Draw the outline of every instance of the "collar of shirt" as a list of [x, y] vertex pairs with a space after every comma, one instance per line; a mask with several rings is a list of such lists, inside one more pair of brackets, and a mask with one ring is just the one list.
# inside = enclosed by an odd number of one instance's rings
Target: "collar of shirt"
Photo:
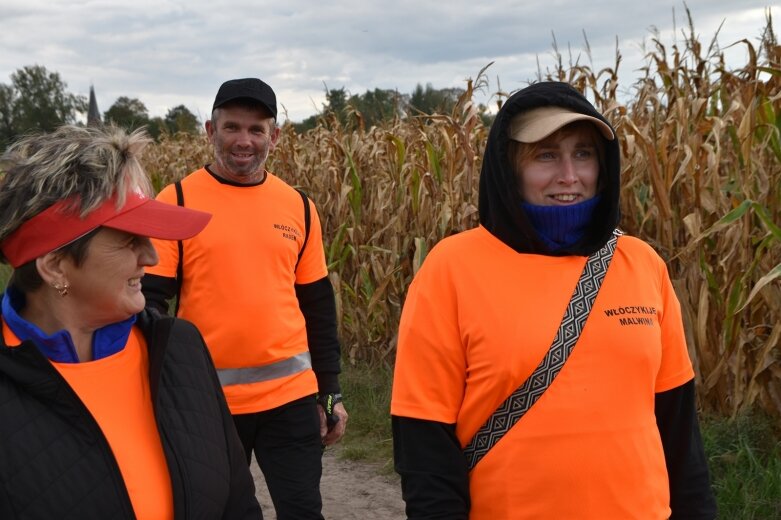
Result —
[[[23, 293], [9, 286], [3, 296], [0, 306], [3, 317], [11, 331], [22, 341], [31, 340], [48, 359], [54, 362], [67, 363], [79, 363], [79, 359], [71, 337], [68, 331], [63, 329], [48, 335], [35, 325], [21, 317], [19, 313], [25, 304], [25, 297]], [[124, 349], [132, 327], [136, 320], [136, 316], [132, 316], [126, 320], [105, 326], [93, 332], [93, 361], [104, 358], [119, 352]]]

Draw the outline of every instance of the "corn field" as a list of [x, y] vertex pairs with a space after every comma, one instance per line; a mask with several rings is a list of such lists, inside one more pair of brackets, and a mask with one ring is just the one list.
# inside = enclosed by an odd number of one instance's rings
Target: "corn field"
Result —
[[[622, 57], [617, 50], [614, 67], [597, 71], [578, 63], [564, 64], [559, 54], [556, 65], [536, 78], [568, 81], [585, 93], [616, 127], [622, 150], [622, 229], [649, 242], [667, 262], [682, 307], [701, 403], [705, 408], [728, 416], [757, 405], [781, 417], [781, 122], [781, 52], [769, 16], [760, 42], [740, 41], [748, 56], [743, 67], [727, 69], [723, 55], [714, 42], [706, 48], [697, 38], [690, 18], [682, 40], [666, 46], [656, 38], [647, 54], [642, 77], [628, 88], [620, 88], [617, 71]], [[289, 182], [303, 188], [317, 203], [323, 226], [327, 260], [336, 294], [343, 351], [349, 363], [393, 364], [397, 326], [407, 287], [430, 248], [441, 238], [477, 225], [477, 189], [483, 149], [488, 133], [473, 100], [475, 90], [489, 87], [484, 71], [467, 83], [466, 92], [451, 114], [408, 116], [379, 126], [346, 131], [335, 117], [323, 116], [319, 125], [301, 136], [288, 124], [267, 167]], [[166, 138], [145, 154], [146, 167], [158, 188], [211, 161], [211, 150], [204, 136], [179, 136]], [[497, 91], [494, 97], [499, 105], [507, 95]], [[632, 92], [627, 101], [618, 92]]]

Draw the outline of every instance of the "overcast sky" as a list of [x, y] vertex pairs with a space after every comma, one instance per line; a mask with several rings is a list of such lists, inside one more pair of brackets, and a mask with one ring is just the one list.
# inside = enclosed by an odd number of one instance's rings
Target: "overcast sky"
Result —
[[[514, 91], [534, 79], [538, 60], [543, 67], [551, 67], [553, 34], [561, 50], [585, 54], [584, 34], [589, 40], [595, 70], [614, 65], [616, 42], [624, 60], [619, 70], [620, 84], [628, 87], [642, 61], [642, 44], [651, 38], [655, 28], [669, 49], [686, 24], [684, 2], [668, 0], [441, 0], [333, 0], [329, 3], [304, 0], [241, 0], [230, 2], [207, 0], [0, 0], [0, 83], [10, 84], [10, 74], [27, 65], [41, 65], [59, 74], [70, 92], [87, 96], [93, 84], [101, 114], [121, 95], [142, 100], [152, 116], [164, 116], [168, 109], [183, 103], [202, 120], [208, 116], [217, 88], [226, 79], [252, 76], [264, 79], [276, 90], [281, 112], [286, 109], [288, 120], [299, 121], [321, 109], [326, 88], [345, 87], [350, 94], [363, 94], [367, 89], [386, 88], [409, 94], [418, 83], [439, 88], [463, 86], [490, 62], [488, 96], [497, 90]], [[765, 25], [765, 10], [771, 9], [778, 33], [779, 3], [766, 0], [688, 0], [695, 28], [705, 46], [724, 22], [717, 41], [723, 47], [745, 38], [755, 45]], [[746, 46], [741, 44], [727, 52], [737, 64], [745, 64]]]

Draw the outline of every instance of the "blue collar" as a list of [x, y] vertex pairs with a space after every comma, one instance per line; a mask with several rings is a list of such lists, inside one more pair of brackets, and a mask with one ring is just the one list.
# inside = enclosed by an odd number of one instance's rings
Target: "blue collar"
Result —
[[559, 250], [573, 246], [584, 237], [592, 218], [593, 212], [601, 197], [597, 195], [589, 199], [570, 206], [544, 206], [534, 205], [524, 202], [522, 206], [530, 221], [544, 243], [553, 251]]
[[[69, 332], [63, 329], [48, 335], [35, 325], [21, 317], [19, 313], [26, 303], [24, 294], [9, 285], [3, 297], [0, 307], [4, 319], [13, 333], [22, 341], [32, 340], [39, 350], [52, 361], [63, 363], [76, 363], [80, 361], [77, 355], [76, 350]], [[93, 332], [93, 361], [110, 356], [123, 350], [127, 342], [132, 327], [136, 320], [136, 316], [132, 316], [126, 320], [105, 326]]]

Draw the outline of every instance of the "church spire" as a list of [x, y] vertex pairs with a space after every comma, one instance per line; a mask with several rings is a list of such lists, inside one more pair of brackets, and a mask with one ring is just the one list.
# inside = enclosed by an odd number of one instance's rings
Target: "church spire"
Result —
[[97, 126], [101, 125], [101, 117], [98, 108], [93, 86], [90, 86], [90, 95], [88, 112], [87, 117], [87, 126]]

